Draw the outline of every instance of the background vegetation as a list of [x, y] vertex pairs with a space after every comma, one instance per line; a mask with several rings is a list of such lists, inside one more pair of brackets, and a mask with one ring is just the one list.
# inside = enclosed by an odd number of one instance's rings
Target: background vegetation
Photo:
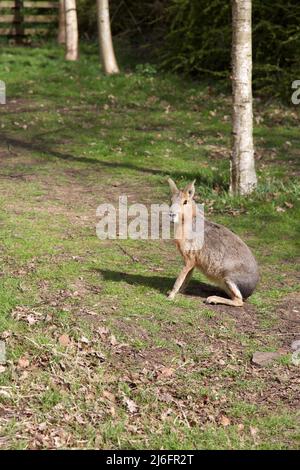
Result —
[[[231, 40], [231, 3], [227, 0], [158, 0], [154, 1], [144, 0], [111, 1], [112, 26], [114, 34], [130, 41], [149, 60], [154, 60], [162, 67], [168, 70], [178, 71], [194, 77], [228, 79], [230, 74]], [[254, 90], [262, 96], [280, 96], [286, 100], [290, 98], [291, 82], [300, 77], [300, 4], [298, 0], [253, 0], [253, 34]], [[94, 37], [96, 33], [95, 1], [91, 0], [78, 0], [80, 30], [85, 37]]]

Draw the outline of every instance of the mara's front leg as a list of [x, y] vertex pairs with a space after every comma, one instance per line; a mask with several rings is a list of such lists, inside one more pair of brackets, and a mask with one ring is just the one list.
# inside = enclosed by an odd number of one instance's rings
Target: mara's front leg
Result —
[[189, 265], [185, 265], [182, 269], [178, 277], [177, 278], [172, 290], [171, 291], [168, 296], [169, 301], [170, 300], [173, 300], [175, 296], [183, 285], [186, 279], [189, 274], [193, 269], [193, 266]]
[[191, 279], [193, 274], [194, 268], [192, 268], [186, 276], [186, 277], [182, 285], [179, 290], [180, 293], [184, 293], [186, 290], [189, 283]]

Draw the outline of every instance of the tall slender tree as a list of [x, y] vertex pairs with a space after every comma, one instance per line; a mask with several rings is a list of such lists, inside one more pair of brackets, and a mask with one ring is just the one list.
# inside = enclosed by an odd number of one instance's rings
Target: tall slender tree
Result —
[[65, 44], [66, 40], [66, 28], [65, 9], [65, 4], [64, 0], [59, 0], [59, 20], [58, 33], [58, 37], [57, 39], [59, 44]]
[[104, 72], [109, 75], [114, 74], [118, 74], [119, 70], [114, 51], [111, 30], [110, 21], [109, 4], [109, 0], [97, 0], [97, 10], [98, 30], [99, 44], [101, 59], [102, 64]]
[[231, 163], [231, 178], [230, 191], [234, 194], [248, 194], [252, 192], [257, 185], [257, 179], [255, 169], [253, 139], [253, 120], [252, 95], [252, 0], [232, 0], [232, 82], [233, 90], [232, 133], [233, 135]]
[[64, 0], [65, 4], [66, 31], [66, 52], [65, 56], [66, 60], [74, 61], [78, 59], [79, 55], [78, 46], [78, 26], [76, 4], [76, 0]]

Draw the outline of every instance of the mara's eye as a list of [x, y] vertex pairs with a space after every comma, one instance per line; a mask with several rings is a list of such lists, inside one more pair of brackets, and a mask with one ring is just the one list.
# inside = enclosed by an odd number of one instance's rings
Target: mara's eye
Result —
[[185, 205], [186, 205], [188, 201], [186, 200], [182, 203]]

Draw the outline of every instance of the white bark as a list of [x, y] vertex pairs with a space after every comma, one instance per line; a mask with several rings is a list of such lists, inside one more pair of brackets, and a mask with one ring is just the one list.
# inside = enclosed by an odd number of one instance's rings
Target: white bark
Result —
[[232, 0], [232, 25], [233, 29], [232, 44], [232, 76], [233, 98], [233, 114], [232, 118], [233, 126], [233, 135], [231, 165], [231, 178], [230, 191], [234, 194], [248, 194], [252, 192], [257, 185], [257, 180], [254, 161], [253, 132], [252, 88], [252, 23], [251, 19], [252, 11], [252, 0]]
[[66, 60], [74, 61], [78, 59], [79, 55], [78, 50], [78, 27], [76, 5], [76, 0], [64, 0], [65, 2], [66, 31], [66, 54], [65, 56]]
[[66, 28], [65, 9], [65, 4], [64, 0], [59, 0], [59, 20], [58, 33], [58, 37], [57, 39], [59, 44], [65, 44], [66, 40]]
[[115, 56], [112, 39], [110, 22], [109, 5], [109, 0], [97, 0], [97, 9], [98, 31], [99, 43], [101, 58], [102, 65], [105, 73], [109, 75], [112, 74], [118, 74], [119, 70]]

